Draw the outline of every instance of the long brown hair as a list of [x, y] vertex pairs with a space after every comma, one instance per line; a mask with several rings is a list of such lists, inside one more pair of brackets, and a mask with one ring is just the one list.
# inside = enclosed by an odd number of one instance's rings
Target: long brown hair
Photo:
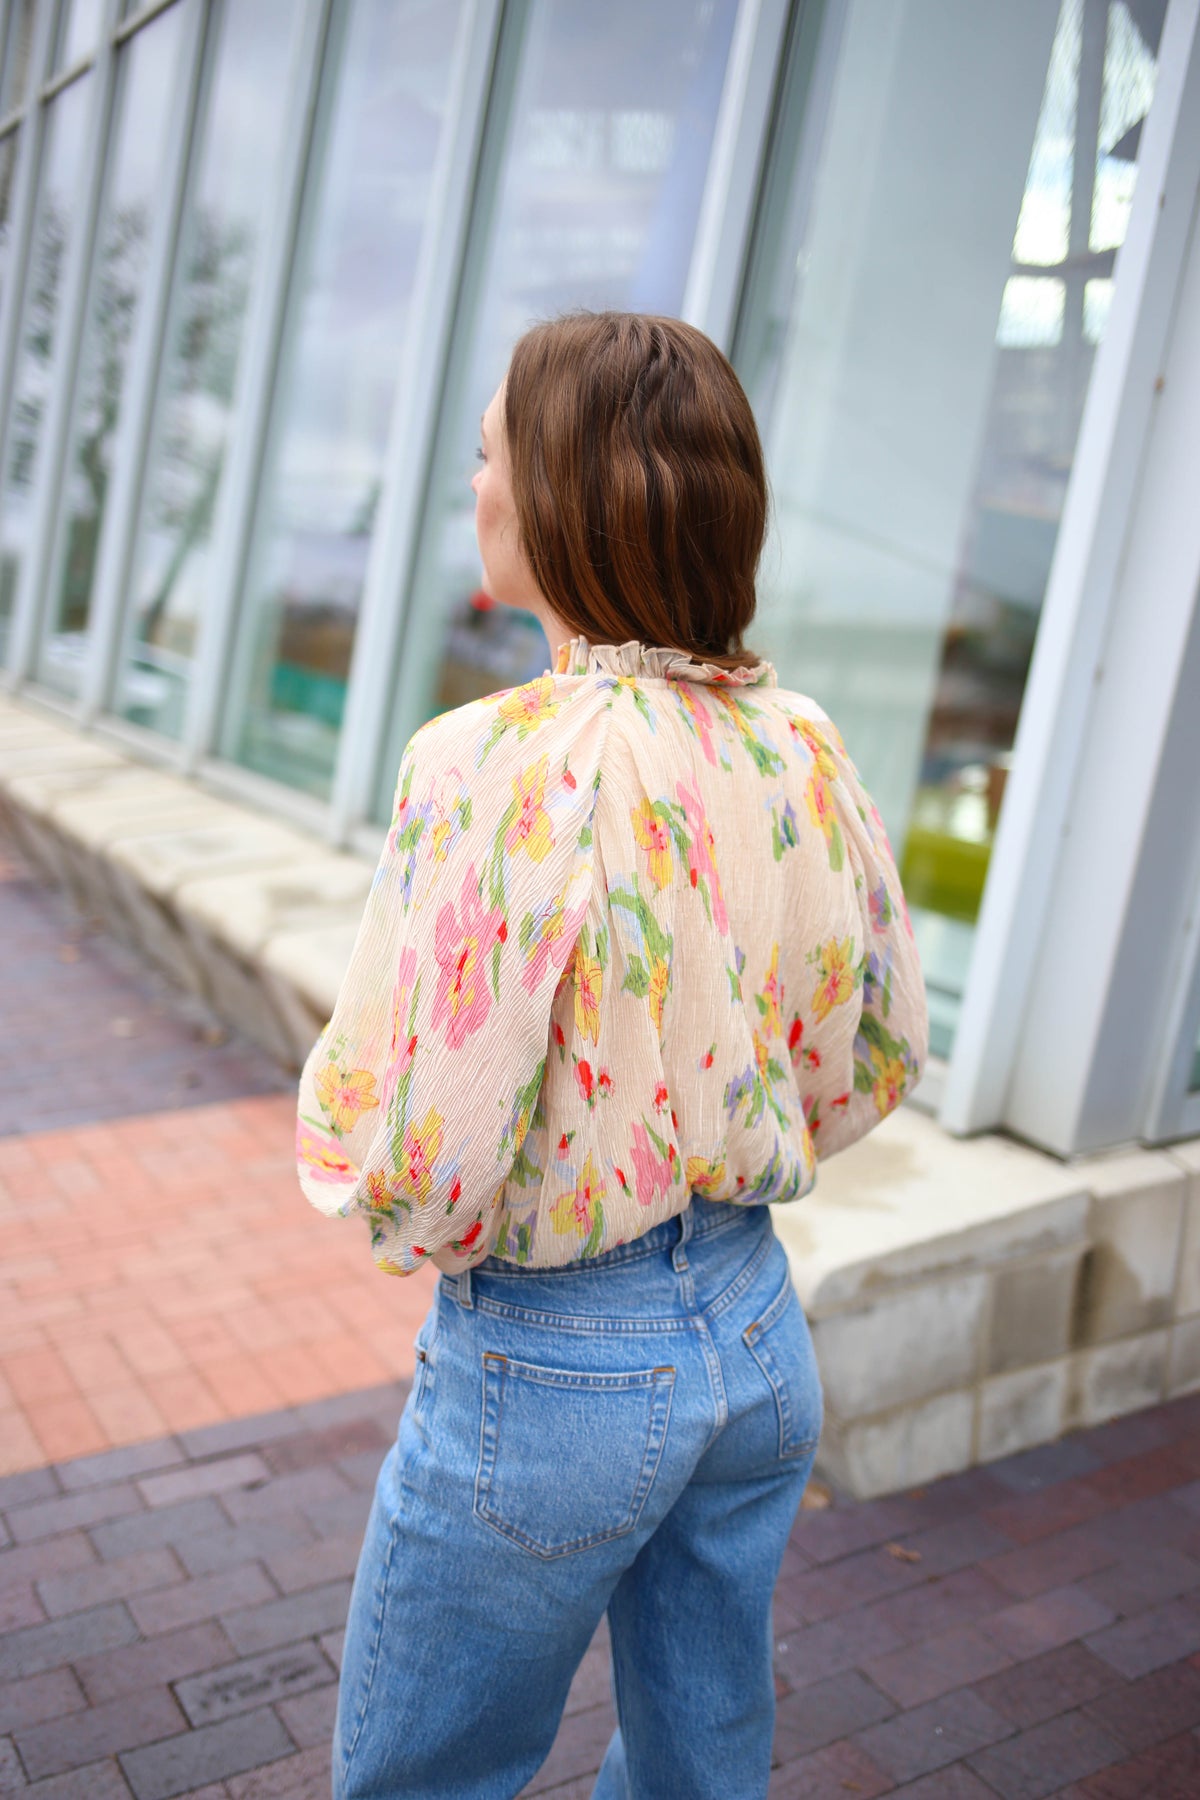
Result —
[[534, 326], [515, 344], [503, 395], [503, 422], [521, 544], [539, 588], [561, 620], [592, 643], [620, 643], [630, 639], [680, 650], [728, 669], [757, 661], [741, 639], [755, 611], [755, 577], [766, 528], [767, 494], [760, 440], [748, 400], [728, 360], [706, 335], [679, 320], [639, 314], [578, 312]]

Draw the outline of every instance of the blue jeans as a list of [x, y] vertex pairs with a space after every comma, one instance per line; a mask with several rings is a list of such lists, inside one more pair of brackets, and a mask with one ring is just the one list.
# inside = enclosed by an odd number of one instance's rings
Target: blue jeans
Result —
[[768, 1210], [693, 1200], [687, 1211], [595, 1260], [553, 1270], [521, 1269], [489, 1257], [473, 1271], [443, 1278], [417, 1338], [417, 1372], [394, 1444], [383, 1462], [351, 1597], [333, 1752], [334, 1800], [512, 1800], [541, 1767], [555, 1737], [572, 1676], [607, 1609], [618, 1725], [598, 1777], [593, 1800], [758, 1800], [767, 1792], [774, 1722], [771, 1615], [772, 1591], [819, 1437], [822, 1398], [808, 1330]]

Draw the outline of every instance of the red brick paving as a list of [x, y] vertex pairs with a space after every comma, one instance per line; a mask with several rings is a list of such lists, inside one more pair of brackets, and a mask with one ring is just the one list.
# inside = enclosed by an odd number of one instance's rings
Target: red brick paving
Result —
[[[290, 1158], [292, 1084], [236, 1039], [207, 1045], [193, 1002], [174, 1002], [11, 867], [0, 881], [0, 982], [38, 962], [37, 981], [25, 981], [17, 1025], [0, 1029], [0, 1076], [15, 1075], [0, 1123], [0, 1206], [6, 1251], [0, 1285], [0, 1543], [0, 1790], [43, 1800], [325, 1800], [342, 1619], [373, 1480], [403, 1402], [414, 1328], [428, 1301], [421, 1283], [378, 1277], [359, 1234], [311, 1214], [298, 1197]], [[1200, 1395], [907, 1494], [800, 1513], [775, 1596], [777, 1726], [770, 1800], [903, 1796], [908, 1800], [1143, 1800], [1200, 1798]], [[548, 1800], [585, 1800], [613, 1726], [604, 1626], [578, 1669], [555, 1747], [527, 1793]], [[25, 1067], [36, 1035], [40, 1078], [53, 1092], [30, 1110]], [[178, 1092], [154, 1066], [201, 1070]], [[105, 1016], [127, 1022], [96, 1053]]]

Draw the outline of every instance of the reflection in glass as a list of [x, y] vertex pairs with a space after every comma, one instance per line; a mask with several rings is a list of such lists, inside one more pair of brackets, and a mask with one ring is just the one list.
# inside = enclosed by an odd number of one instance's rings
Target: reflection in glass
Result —
[[117, 96], [118, 122], [112, 144], [106, 195], [97, 236], [70, 442], [65, 463], [56, 555], [52, 563], [52, 589], [38, 671], [41, 681], [64, 692], [76, 692], [84, 656], [96, 560], [136, 320], [144, 284], [155, 207], [160, 198], [162, 164], [168, 119], [175, 100], [175, 71], [185, 9], [200, 0], [180, 0], [134, 36], [120, 53]]
[[9, 253], [12, 197], [12, 183], [15, 166], [18, 134], [16, 129], [0, 140], [0, 303], [6, 287]]
[[77, 226], [76, 205], [81, 176], [89, 88], [93, 76], [79, 78], [50, 104], [45, 121], [41, 181], [25, 283], [20, 343], [12, 390], [0, 500], [0, 661], [5, 659], [16, 590], [32, 524], [33, 495], [45, 413], [51, 392], [58, 315], [69, 242]]
[[58, 30], [58, 46], [55, 62], [56, 70], [68, 69], [83, 57], [94, 52], [98, 43], [104, 8], [104, 0], [64, 0]]
[[328, 73], [337, 82], [327, 139], [318, 154], [276, 386], [275, 412], [222, 740], [222, 753], [275, 778], [324, 796], [329, 791], [397, 376], [405, 354], [409, 306], [445, 109], [459, 8], [443, 0], [356, 0], [334, 15], [342, 34]]
[[257, 5], [225, 8], [212, 87], [196, 161], [194, 184], [177, 254], [175, 284], [130, 591], [117, 710], [136, 723], [178, 738], [194, 654], [196, 630], [210, 586], [213, 507], [234, 422], [233, 400], [245, 329], [247, 300], [260, 245], [264, 206], [271, 196], [287, 97], [286, 84], [278, 79], [295, 11], [291, 0], [258, 0]]
[[[682, 303], [736, 10], [735, 0], [673, 0], [650, 9], [638, 0], [616, 0], [602, 8], [575, 0], [545, 0], [531, 14], [496, 205], [477, 283], [482, 299], [467, 341], [458, 347], [464, 373], [436, 455], [435, 497], [420, 554], [404, 654], [406, 666], [419, 670], [423, 717], [542, 672], [548, 663], [545, 638], [532, 616], [489, 605], [481, 592], [470, 483], [480, 414], [503, 373], [511, 343], [532, 321], [576, 306], [678, 313]], [[387, 816], [404, 739], [422, 720], [397, 713], [392, 740], [384, 746], [376, 800], [377, 816]]]
[[14, 0], [9, 11], [2, 80], [0, 84], [0, 118], [3, 118], [22, 104], [26, 96], [29, 78], [29, 61], [32, 49], [33, 29], [36, 0]]
[[1002, 10], [965, 13], [950, 0], [908, 14], [888, 35], [865, 0], [853, 0], [830, 58], [832, 73], [821, 156], [796, 160], [807, 189], [787, 196], [793, 236], [777, 253], [766, 306], [738, 351], [743, 373], [767, 424], [778, 536], [764, 566], [761, 642], [786, 683], [813, 695], [837, 719], [896, 843], [930, 988], [934, 1047], [944, 1055], [951, 1041], [1094, 354], [1106, 320], [1116, 251], [1126, 228], [1142, 120], [1150, 103], [1165, 0], [1063, 0], [1056, 15], [1029, 0]]

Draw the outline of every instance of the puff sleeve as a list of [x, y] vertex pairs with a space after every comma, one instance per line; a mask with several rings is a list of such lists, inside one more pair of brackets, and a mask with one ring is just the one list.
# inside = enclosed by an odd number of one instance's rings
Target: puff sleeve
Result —
[[543, 679], [443, 715], [414, 735], [402, 758], [389, 828], [333, 1014], [307, 1058], [298, 1086], [297, 1167], [303, 1194], [323, 1213], [366, 1217], [376, 1262], [389, 1273], [409, 1274], [427, 1258], [450, 1270], [480, 1261], [492, 1247], [501, 1191], [529, 1128], [544, 1074], [552, 1000], [568, 966], [589, 901], [593, 858], [592, 824], [608, 718], [609, 699], [595, 688]]

